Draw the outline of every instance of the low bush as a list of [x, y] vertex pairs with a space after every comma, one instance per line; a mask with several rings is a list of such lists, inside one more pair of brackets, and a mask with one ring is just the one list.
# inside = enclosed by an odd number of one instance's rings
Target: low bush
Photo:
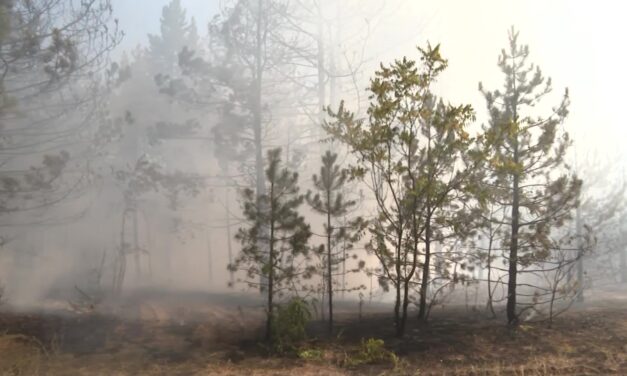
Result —
[[360, 347], [358, 351], [355, 355], [345, 357], [344, 365], [348, 367], [353, 367], [366, 364], [391, 363], [395, 366], [398, 364], [398, 357], [392, 352], [386, 349], [384, 341], [380, 339], [370, 338], [366, 340], [362, 339]]
[[309, 305], [305, 300], [298, 298], [294, 298], [285, 304], [276, 306], [276, 313], [274, 317], [274, 321], [272, 337], [272, 348], [273, 352], [281, 354], [292, 353], [298, 353], [298, 347], [306, 338], [306, 326], [312, 317], [311, 309]]

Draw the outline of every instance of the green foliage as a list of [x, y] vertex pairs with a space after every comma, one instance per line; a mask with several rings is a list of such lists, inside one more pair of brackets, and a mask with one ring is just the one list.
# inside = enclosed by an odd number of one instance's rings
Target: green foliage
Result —
[[314, 360], [319, 360], [323, 358], [324, 354], [322, 350], [314, 348], [309, 348], [311, 349], [304, 349], [298, 352], [298, 357], [302, 359], [311, 361]]
[[[293, 298], [288, 303], [276, 306], [276, 314], [273, 319], [274, 320], [272, 339], [271, 345], [274, 352], [281, 354], [296, 352], [300, 343], [306, 339], [306, 326], [312, 317], [311, 310], [308, 303], [304, 300], [300, 298]], [[313, 355], [311, 352], [309, 355]]]
[[275, 287], [281, 288], [293, 281], [302, 271], [298, 270], [294, 261], [299, 257], [309, 258], [308, 240], [311, 235], [310, 226], [305, 222], [305, 218], [299, 214], [298, 210], [304, 200], [304, 196], [299, 194], [298, 179], [298, 174], [282, 167], [282, 162], [280, 156], [281, 149], [274, 149], [267, 152], [268, 166], [266, 173], [266, 180], [269, 187], [267, 194], [258, 196], [254, 190], [248, 189], [243, 191], [244, 207], [244, 215], [250, 224], [249, 228], [240, 228], [236, 237], [242, 244], [242, 251], [230, 268], [236, 270], [243, 267], [249, 278], [255, 280], [261, 275], [268, 278], [272, 272]]
[[581, 181], [571, 173], [564, 159], [567, 150], [571, 143], [568, 133], [561, 129], [570, 105], [567, 88], [558, 105], [546, 116], [539, 116], [535, 108], [552, 90], [551, 80], [544, 77], [539, 67], [528, 63], [529, 47], [518, 44], [518, 33], [512, 29], [509, 34], [509, 48], [503, 50], [498, 63], [504, 77], [504, 88], [490, 92], [479, 87], [485, 98], [490, 118], [489, 126], [484, 127], [483, 144], [488, 151], [484, 182], [485, 196], [501, 210], [491, 214], [487, 226], [493, 228], [503, 226], [498, 235], [499, 248], [508, 250], [504, 256], [509, 263], [508, 301], [507, 308], [509, 323], [517, 322], [516, 302], [517, 275], [534, 264], [533, 269], [543, 268], [543, 264], [551, 257], [553, 251], [560, 249], [562, 236], [556, 234], [572, 217], [573, 209], [579, 205]]
[[[244, 281], [252, 287], [258, 287], [259, 276], [268, 283], [263, 286], [267, 297], [267, 316], [266, 339], [273, 341], [273, 336], [280, 334], [275, 332], [275, 326], [282, 321], [274, 317], [274, 304], [275, 296], [280, 296], [288, 292], [293, 292], [299, 281], [311, 277], [312, 271], [308, 263], [310, 256], [308, 241], [311, 236], [311, 230], [304, 217], [299, 214], [298, 210], [304, 200], [304, 196], [299, 193], [298, 174], [281, 165], [281, 149], [272, 149], [267, 153], [268, 165], [266, 171], [267, 193], [261, 194], [250, 189], [244, 190], [243, 195], [244, 214], [249, 226], [240, 228], [235, 236], [242, 244], [241, 252], [228, 268], [232, 271], [241, 270], [246, 272], [247, 280]], [[287, 312], [301, 317], [308, 317], [301, 305], [294, 303]]]
[[[370, 231], [372, 236], [366, 248], [378, 258], [381, 267], [376, 271], [386, 286], [393, 285], [396, 289], [396, 313], [397, 334], [403, 334], [406, 308], [409, 303], [408, 295], [400, 292], [408, 289], [420, 268], [428, 274], [430, 268], [428, 246], [432, 240], [443, 241], [447, 236], [464, 237], [470, 234], [475, 214], [466, 205], [477, 184], [473, 172], [483, 161], [483, 152], [473, 147], [474, 142], [465, 129], [467, 123], [474, 119], [474, 112], [469, 105], [454, 106], [436, 98], [431, 88], [448, 63], [440, 54], [440, 47], [428, 47], [420, 50], [420, 63], [404, 57], [387, 66], [382, 65], [371, 81], [368, 114], [367, 119], [358, 119], [341, 104], [337, 112], [328, 110], [333, 120], [323, 126], [331, 136], [347, 145], [359, 159], [357, 164], [351, 167], [352, 176], [361, 180], [367, 179], [377, 205], [377, 217], [371, 222]], [[421, 279], [429, 281], [429, 275], [423, 275]], [[402, 305], [404, 313], [398, 317]]]
[[381, 339], [370, 338], [366, 340], [362, 339], [360, 347], [358, 351], [355, 355], [346, 357], [343, 364], [348, 367], [354, 367], [367, 364], [376, 364], [389, 363], [395, 366], [397, 365], [399, 360], [396, 354], [386, 349], [384, 341]]
[[[326, 237], [326, 244], [322, 244], [318, 249], [318, 254], [321, 262], [317, 268], [323, 279], [321, 285], [317, 287], [318, 292], [327, 293], [329, 314], [329, 330], [333, 331], [333, 294], [339, 291], [359, 290], [362, 286], [347, 288], [343, 283], [337, 288], [333, 286], [335, 282], [333, 276], [341, 276], [344, 282], [346, 275], [352, 270], [346, 270], [346, 261], [352, 257], [357, 258], [356, 254], [351, 252], [353, 246], [361, 237], [366, 225], [365, 221], [360, 217], [349, 218], [350, 212], [356, 208], [357, 201], [346, 198], [346, 185], [349, 174], [347, 170], [341, 168], [337, 163], [338, 155], [328, 150], [322, 157], [322, 164], [319, 175], [314, 174], [312, 178], [316, 192], [308, 191], [306, 199], [312, 210], [325, 216], [324, 230]], [[352, 271], [359, 272], [365, 264], [363, 261], [358, 263], [358, 268]]]

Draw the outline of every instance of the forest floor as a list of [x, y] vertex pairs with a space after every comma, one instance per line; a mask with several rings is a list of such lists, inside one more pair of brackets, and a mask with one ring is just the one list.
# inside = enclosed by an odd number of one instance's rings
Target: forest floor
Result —
[[[435, 309], [428, 324], [420, 326], [413, 317], [408, 321], [407, 335], [401, 340], [395, 338], [390, 314], [381, 310], [388, 305], [369, 306], [359, 318], [355, 312], [357, 303], [340, 304], [336, 334], [332, 337], [324, 336], [324, 323], [314, 322], [310, 328], [309, 339], [297, 355], [281, 357], [268, 356], [259, 342], [263, 321], [263, 311], [254, 298], [193, 294], [178, 294], [166, 298], [153, 294], [133, 297], [114, 314], [90, 313], [28, 312], [5, 308], [0, 315], [0, 375], [291, 375], [512, 375], [627, 375], [627, 290], [623, 289], [590, 294], [585, 305], [576, 306], [556, 319], [550, 329], [546, 322], [523, 323], [514, 331], [504, 325], [504, 318], [488, 319], [483, 311], [451, 306]], [[386, 353], [382, 360], [369, 365], [362, 357], [363, 341], [371, 338], [383, 339]]]

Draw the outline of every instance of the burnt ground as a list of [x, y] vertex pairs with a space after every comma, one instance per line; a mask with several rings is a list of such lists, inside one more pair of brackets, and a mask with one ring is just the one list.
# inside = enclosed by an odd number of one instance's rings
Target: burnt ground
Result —
[[[61, 310], [41, 312], [11, 310], [7, 306], [0, 316], [0, 374], [19, 375], [274, 375], [295, 374], [304, 375], [361, 374], [440, 375], [627, 375], [627, 299], [616, 291], [591, 294], [586, 304], [577, 306], [556, 319], [551, 329], [546, 322], [522, 323], [515, 331], [506, 327], [504, 318], [488, 319], [485, 312], [453, 306], [435, 310], [429, 323], [420, 325], [412, 318], [408, 324], [407, 335], [401, 340], [394, 337], [389, 306], [370, 306], [360, 319], [356, 312], [356, 303], [340, 303], [337, 332], [331, 337], [325, 335], [323, 322], [313, 322], [309, 329], [309, 340], [301, 346], [316, 356], [305, 359], [296, 356], [270, 357], [258, 340], [262, 335], [263, 311], [257, 297], [197, 294], [146, 294], [131, 296], [121, 305], [80, 314]], [[386, 349], [396, 354], [397, 359], [370, 364], [350, 362], [357, 356], [362, 339], [383, 338]]]

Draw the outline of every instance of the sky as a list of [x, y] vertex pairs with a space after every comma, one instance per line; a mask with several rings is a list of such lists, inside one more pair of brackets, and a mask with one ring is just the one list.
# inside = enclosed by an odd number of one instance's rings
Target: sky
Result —
[[[112, 0], [112, 2], [116, 16], [119, 20], [120, 28], [124, 31], [125, 36], [119, 49], [124, 50], [133, 48], [139, 44], [148, 44], [148, 34], [157, 34], [159, 31], [159, 21], [161, 16], [162, 8], [170, 2], [170, 0]], [[181, 0], [181, 4], [187, 11], [188, 17], [192, 17], [196, 20], [199, 33], [202, 35], [206, 34], [208, 21], [217, 13], [220, 8], [221, 0]]]
[[[621, 15], [625, 14], [623, 2], [600, 1], [593, 2], [559, 0], [545, 1], [528, 0], [522, 1], [515, 0], [465, 1], [442, 0], [413, 2], [408, 13], [420, 19], [422, 14], [428, 14], [423, 36], [416, 36], [420, 43], [441, 43], [444, 56], [448, 58], [450, 64], [441, 82], [449, 98], [465, 102], [471, 102], [477, 111], [479, 120], [485, 119], [484, 101], [477, 91], [478, 81], [482, 81], [487, 89], [499, 88], [503, 81], [496, 64], [501, 49], [507, 46], [507, 31], [513, 24], [520, 33], [519, 41], [530, 46], [530, 62], [538, 63], [545, 75], [553, 78], [554, 96], [546, 99], [558, 105], [560, 95], [567, 86], [571, 97], [571, 113], [564, 126], [575, 140], [578, 153], [582, 155], [596, 151], [606, 154], [621, 153], [627, 134], [623, 113], [624, 89], [627, 84], [625, 69], [627, 62], [623, 39], [627, 31]], [[404, 54], [402, 45], [395, 53]]]
[[[577, 143], [577, 152], [583, 155], [595, 151], [614, 154], [621, 153], [627, 134], [623, 112], [625, 106], [623, 90], [627, 87], [625, 68], [627, 64], [623, 38], [627, 33], [623, 18], [625, 7], [624, 2], [607, 0], [594, 2], [566, 0], [480, 0], [476, 1], [454, 0], [422, 1], [414, 0], [392, 0], [394, 8], [388, 11], [381, 25], [369, 38], [367, 57], [377, 63], [404, 56], [417, 58], [415, 45], [423, 45], [428, 41], [433, 44], [441, 43], [443, 55], [451, 62], [440, 83], [442, 92], [453, 102], [471, 103], [477, 111], [479, 121], [485, 120], [484, 102], [477, 88], [480, 80], [488, 90], [496, 88], [502, 83], [496, 63], [500, 50], [507, 45], [507, 32], [513, 24], [520, 32], [520, 42], [530, 45], [531, 57], [553, 81], [555, 94], [551, 99], [557, 104], [564, 88], [568, 86], [571, 96], [571, 114], [565, 126]], [[126, 36], [120, 50], [147, 43], [147, 33], [158, 33], [161, 8], [170, 0], [114, 0], [114, 7]], [[207, 21], [220, 9], [222, 0], [182, 0], [183, 5], [196, 20], [200, 34], [205, 34]], [[362, 0], [365, 8], [370, 0]]]

